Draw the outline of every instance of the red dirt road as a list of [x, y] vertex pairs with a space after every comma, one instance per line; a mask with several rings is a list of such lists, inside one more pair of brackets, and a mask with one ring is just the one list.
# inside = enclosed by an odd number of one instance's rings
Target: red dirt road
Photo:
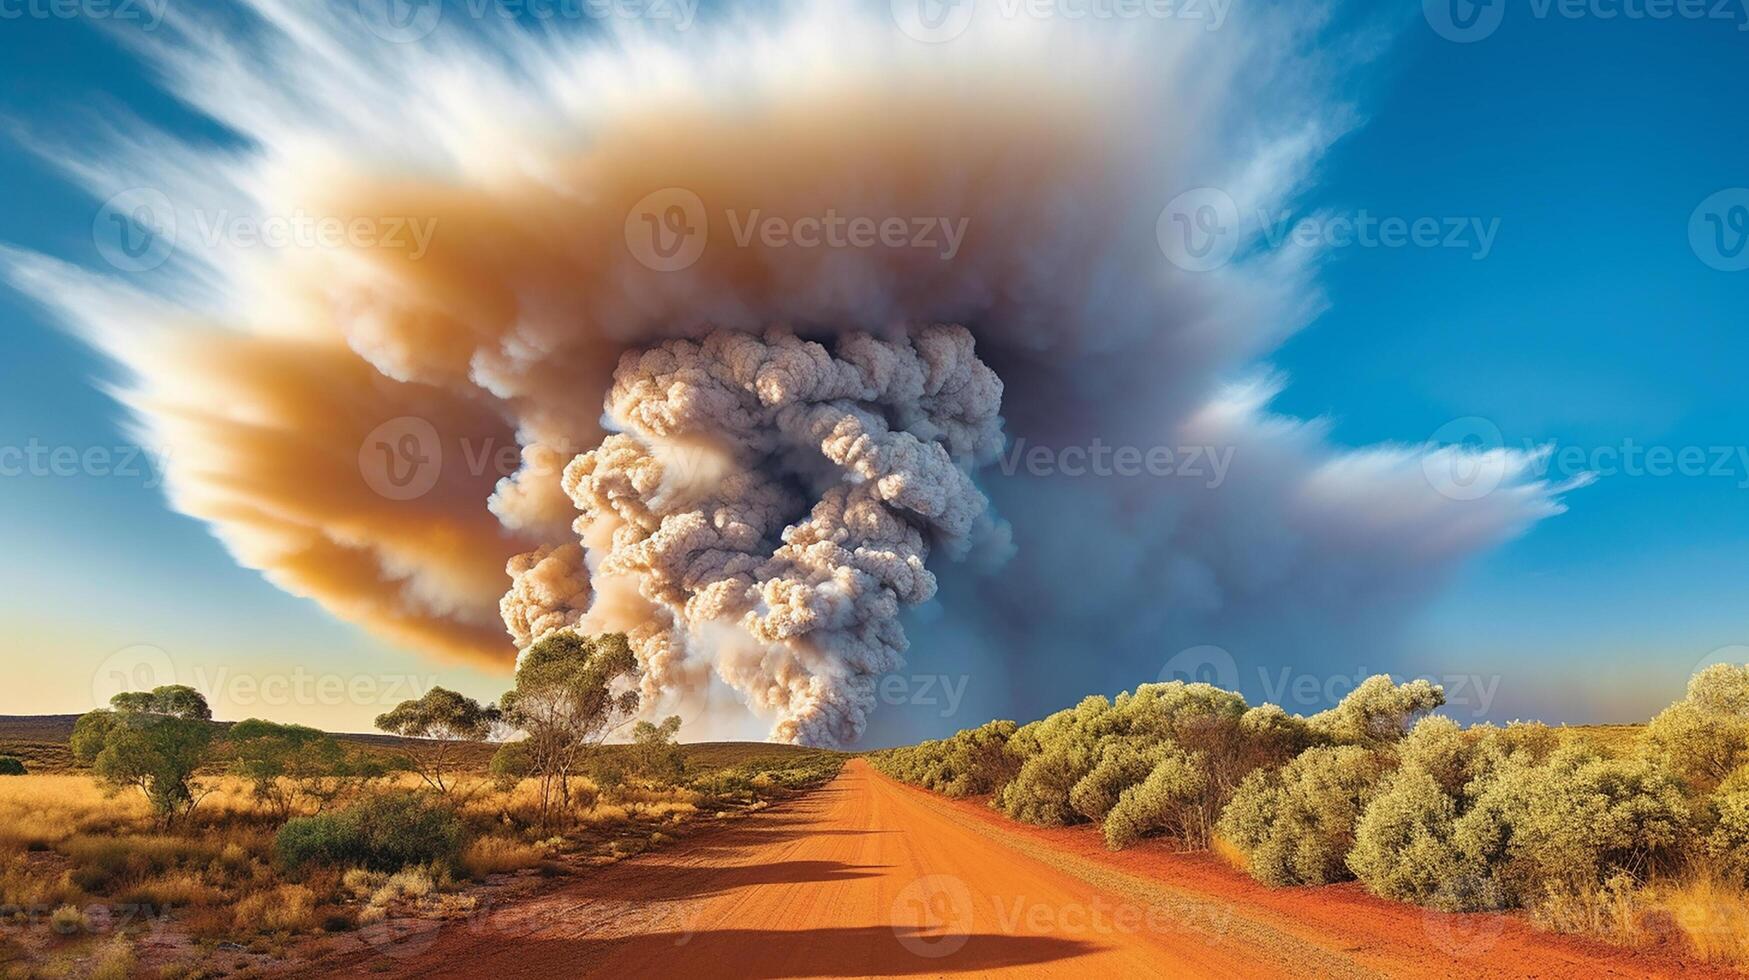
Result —
[[995, 975], [1116, 978], [1134, 976], [1499, 976], [1503, 977], [1710, 976], [1705, 967], [1533, 931], [1517, 917], [1443, 915], [1373, 898], [1352, 887], [1268, 891], [1210, 859], [1147, 848], [1111, 856], [1084, 830], [1049, 831], [1017, 827], [973, 803], [949, 800], [895, 783], [855, 759], [834, 783], [797, 800], [560, 885], [552, 891], [407, 940], [311, 968], [323, 975], [519, 978], [593, 976], [748, 977]]

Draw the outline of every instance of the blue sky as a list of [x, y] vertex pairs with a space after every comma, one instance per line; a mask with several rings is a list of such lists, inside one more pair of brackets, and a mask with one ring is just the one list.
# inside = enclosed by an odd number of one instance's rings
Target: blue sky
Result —
[[[1461, 250], [1339, 249], [1323, 274], [1332, 310], [1274, 357], [1295, 378], [1278, 404], [1296, 415], [1331, 414], [1343, 442], [1425, 438], [1452, 419], [1477, 415], [1497, 423], [1508, 446], [1548, 442], [1592, 454], [1631, 445], [1738, 452], [1749, 424], [1739, 372], [1749, 348], [1742, 326], [1749, 299], [1749, 273], [1715, 271], [1690, 248], [1687, 224], [1697, 204], [1721, 189], [1749, 185], [1749, 134], [1742, 125], [1741, 78], [1749, 37], [1730, 22], [1535, 19], [1528, 4], [1509, 4], [1500, 28], [1483, 41], [1456, 45], [1413, 21], [1362, 100], [1367, 121], [1333, 151], [1313, 197], [1326, 204], [1408, 216], [1478, 216], [1501, 221], [1493, 251], [1479, 262]], [[1739, 458], [1724, 476], [1606, 475], [1566, 498], [1571, 510], [1487, 559], [1428, 615], [1415, 659], [1489, 667], [1539, 659], [1621, 679], [1619, 701], [1551, 703], [1545, 693], [1523, 707], [1572, 719], [1626, 718], [1651, 684], [1653, 701], [1679, 688], [1690, 666], [1718, 647], [1749, 642], [1739, 592], [1749, 576], [1747, 473]]]
[[[1394, 218], [1475, 221], [1496, 229], [1490, 248], [1334, 247], [1320, 274], [1331, 307], [1270, 359], [1293, 378], [1275, 407], [1298, 416], [1329, 416], [1340, 443], [1422, 442], [1451, 421], [1479, 415], [1497, 425], [1507, 445], [1573, 447], [1589, 465], [1628, 445], [1728, 454], [1722, 475], [1609, 474], [1568, 496], [1569, 511], [1477, 563], [1421, 619], [1400, 661], [1376, 669], [1493, 672], [1540, 660], [1549, 681], [1502, 687], [1490, 717], [1538, 716], [1561, 721], [1630, 721], [1676, 693], [1690, 668], [1721, 646], [1749, 643], [1741, 591], [1749, 576], [1749, 466], [1748, 403], [1741, 397], [1749, 273], [1712, 269], [1690, 244], [1690, 215], [1710, 194], [1749, 185], [1749, 130], [1743, 125], [1742, 82], [1749, 37], [1738, 21], [1539, 16], [1529, 0], [1501, 0], [1505, 20], [1485, 40], [1454, 44], [1413, 16], [1352, 96], [1364, 121], [1329, 154], [1296, 214], [1333, 210]], [[0, 657], [14, 680], [0, 695], [0, 714], [87, 710], [117, 654], [142, 644], [171, 651], [178, 668], [227, 658], [256, 679], [290, 673], [372, 678], [386, 693], [440, 680], [482, 696], [496, 695], [508, 678], [434, 663], [376, 641], [237, 567], [200, 524], [170, 511], [143, 461], [137, 475], [1, 476]], [[36, 128], [125, 109], [179, 132], [224, 138], [159, 94], [140, 66], [91, 22], [25, 18], [0, 23], [0, 116]], [[109, 370], [26, 299], [0, 288], [0, 447], [124, 447], [125, 414], [104, 391]], [[7, 191], [0, 241], [95, 266], [90, 230], [96, 204], [11, 143], [0, 147], [0, 183]], [[260, 713], [346, 728], [366, 727], [377, 706], [306, 696], [278, 705], [234, 686], [220, 716]], [[1583, 695], [1561, 690], [1563, 670], [1591, 679]]]

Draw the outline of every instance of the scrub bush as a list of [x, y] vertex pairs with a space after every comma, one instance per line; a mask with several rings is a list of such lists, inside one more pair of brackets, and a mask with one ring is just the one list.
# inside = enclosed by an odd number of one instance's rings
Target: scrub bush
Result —
[[371, 797], [348, 809], [288, 821], [275, 837], [276, 853], [288, 868], [297, 869], [313, 863], [395, 872], [407, 867], [435, 863], [454, 867], [465, 843], [464, 824], [450, 808], [422, 793], [397, 793]]

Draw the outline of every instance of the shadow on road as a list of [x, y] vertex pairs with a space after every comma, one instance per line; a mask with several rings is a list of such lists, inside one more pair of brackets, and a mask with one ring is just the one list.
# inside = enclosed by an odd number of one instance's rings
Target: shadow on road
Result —
[[750, 886], [828, 882], [874, 877], [884, 866], [873, 865], [865, 866], [825, 860], [801, 860], [742, 866], [683, 865], [647, 860], [625, 868], [621, 874], [579, 878], [567, 883], [564, 892], [567, 898], [649, 902], [673, 901], [709, 897]]
[[[725, 975], [756, 980], [809, 976], [905, 976], [973, 973], [1054, 962], [1082, 955], [1093, 948], [1091, 944], [1062, 938], [991, 934], [949, 937], [881, 926], [787, 930], [726, 929], [694, 932], [664, 932], [614, 939], [545, 940], [517, 944], [516, 964], [523, 969], [543, 964], [571, 975], [610, 974], [617, 977], [670, 975], [675, 957], [682, 950], [688, 963], [719, 963]], [[514, 967], [510, 972], [495, 970], [490, 975], [501, 978], [523, 975]]]

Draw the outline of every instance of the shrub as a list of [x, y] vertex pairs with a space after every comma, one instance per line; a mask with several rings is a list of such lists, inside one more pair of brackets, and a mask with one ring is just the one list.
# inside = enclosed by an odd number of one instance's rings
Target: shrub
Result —
[[1336, 707], [1308, 718], [1308, 724], [1318, 736], [1340, 744], [1373, 745], [1393, 743], [1404, 737], [1416, 719], [1445, 704], [1444, 688], [1425, 680], [1416, 680], [1399, 685], [1393, 684], [1389, 677], [1381, 674], [1367, 678], [1345, 697]]
[[487, 837], [475, 841], [463, 852], [460, 862], [462, 869], [471, 876], [481, 878], [494, 873], [510, 872], [539, 866], [548, 854], [545, 848], [499, 837]]
[[883, 772], [892, 777], [952, 796], [961, 797], [997, 792], [1014, 778], [1021, 762], [1006, 749], [1018, 727], [1013, 721], [993, 721], [977, 728], [962, 731], [946, 739], [877, 754], [872, 761]]
[[1749, 885], [1749, 767], [1739, 771], [1722, 785], [1708, 802], [1712, 827], [1705, 841], [1705, 847], [1718, 873], [1727, 881], [1742, 886]]
[[0, 776], [21, 776], [27, 774], [27, 769], [22, 761], [14, 757], [0, 757]]
[[[992, 805], [1015, 819], [1047, 827], [1106, 819], [1127, 791], [1140, 786], [1169, 758], [1175, 762], [1127, 811], [1114, 839], [1128, 839], [1130, 833], [1167, 832], [1191, 846], [1205, 846], [1222, 809], [1247, 774], [1262, 766], [1280, 765], [1311, 743], [1313, 735], [1306, 722], [1271, 704], [1250, 709], [1240, 695], [1205, 684], [1177, 682], [1143, 685], [1112, 700], [1098, 695], [1024, 727], [1002, 720], [942, 740], [878, 754], [874, 763], [889, 775], [955, 796], [993, 792]], [[1147, 814], [1142, 798], [1167, 809]], [[1169, 783], [1177, 795], [1161, 796]]]
[[1690, 825], [1689, 809], [1673, 777], [1649, 760], [1603, 758], [1587, 746], [1575, 745], [1562, 748], [1541, 763], [1519, 752], [1496, 765], [1470, 790], [1471, 806], [1453, 827], [1454, 843], [1469, 860], [1484, 867], [1506, 902], [1524, 905], [1552, 888], [1585, 895], [1622, 874], [1643, 882], [1651, 871], [1671, 868]]
[[489, 762], [488, 770], [501, 789], [509, 789], [534, 773], [535, 769], [533, 753], [526, 739], [503, 743], [494, 753]]
[[1356, 843], [1347, 860], [1348, 867], [1375, 895], [1447, 908], [1469, 908], [1472, 899], [1484, 901], [1468, 883], [1474, 880], [1473, 870], [1466, 867], [1450, 842], [1452, 824], [1456, 815], [1456, 803], [1425, 770], [1406, 768], [1393, 778], [1390, 785], [1367, 808], [1356, 830]]
[[1354, 842], [1355, 826], [1386, 775], [1387, 765], [1379, 753], [1361, 746], [1312, 747], [1279, 770], [1257, 770], [1247, 777], [1224, 811], [1217, 829], [1245, 855], [1245, 867], [1255, 879], [1270, 885], [1323, 884], [1349, 877], [1346, 861]]
[[1648, 726], [1647, 738], [1654, 752], [1677, 774], [1698, 791], [1708, 792], [1749, 763], [1749, 666], [1718, 664], [1703, 670], [1691, 679], [1685, 697], [1660, 713]]
[[1491, 898], [1472, 886], [1475, 870], [1464, 865], [1451, 840], [1461, 795], [1473, 761], [1470, 743], [1456, 723], [1436, 716], [1420, 721], [1399, 747], [1399, 767], [1365, 809], [1355, 831], [1355, 844], [1346, 862], [1349, 868], [1375, 895], [1447, 908], [1484, 907]]
[[296, 932], [309, 930], [315, 926], [315, 894], [307, 887], [294, 883], [247, 895], [238, 902], [233, 914], [235, 928], [247, 932]]
[[[1144, 816], [1144, 804], [1132, 802], [1116, 840], [1144, 825], [1173, 833], [1192, 846], [1203, 846], [1225, 801], [1251, 769], [1290, 758], [1304, 742], [1304, 726], [1272, 706], [1248, 710], [1242, 697], [1207, 684], [1171, 683], [1144, 685], [1109, 702], [1105, 697], [1089, 697], [1073, 708], [1016, 730], [1004, 750], [1020, 761], [1018, 771], [999, 791], [993, 804], [1015, 819], [1046, 826], [1076, 823], [1090, 818], [1071, 797], [1080, 786], [1082, 803], [1095, 813], [1117, 806], [1114, 802], [1170, 760], [1175, 760], [1142, 798], [1169, 807], [1171, 812]], [[1154, 746], [1165, 753], [1134, 761], [1122, 753], [1142, 751]], [[1160, 796], [1167, 785], [1186, 796]], [[1103, 762], [1097, 777], [1082, 785]]]
[[399, 900], [410, 899], [415, 901], [428, 897], [439, 889], [438, 882], [426, 867], [408, 867], [388, 877], [384, 884], [373, 893], [369, 904], [376, 907], [385, 907]]
[[54, 932], [64, 936], [73, 934], [89, 928], [89, 924], [83, 912], [75, 906], [70, 904], [65, 904], [54, 909], [49, 918], [49, 925]]
[[357, 867], [393, 872], [409, 866], [436, 863], [453, 866], [462, 850], [465, 832], [462, 823], [451, 809], [421, 793], [395, 793], [369, 798], [345, 810], [290, 820], [277, 834], [275, 845], [279, 858], [287, 867], [296, 869], [312, 863]]
[[1171, 751], [1168, 746], [1137, 737], [1109, 739], [1099, 747], [1098, 760], [1089, 772], [1070, 790], [1069, 801], [1073, 808], [1086, 819], [1101, 823], [1116, 805], [1124, 791], [1144, 781]]
[[130, 942], [124, 936], [115, 936], [98, 948], [93, 964], [87, 976], [89, 980], [126, 980], [137, 975], [137, 960]]
[[1651, 760], [1607, 758], [1585, 745], [1571, 744], [1546, 755], [1543, 741], [1486, 727], [1464, 732], [1447, 719], [1426, 719], [1401, 743], [1401, 766], [1367, 808], [1358, 828], [1348, 867], [1376, 894], [1454, 910], [1533, 904], [1548, 894], [1590, 895], [1621, 874], [1640, 882], [1652, 871], [1672, 866], [1691, 825], [1689, 808], [1671, 774]]
[[1103, 829], [1107, 846], [1114, 850], [1122, 849], [1152, 833], [1164, 830], [1186, 840], [1192, 839], [1195, 830], [1185, 824], [1201, 818], [1194, 803], [1207, 787], [1209, 775], [1200, 760], [1173, 746], [1142, 782], [1125, 790], [1106, 818]]

